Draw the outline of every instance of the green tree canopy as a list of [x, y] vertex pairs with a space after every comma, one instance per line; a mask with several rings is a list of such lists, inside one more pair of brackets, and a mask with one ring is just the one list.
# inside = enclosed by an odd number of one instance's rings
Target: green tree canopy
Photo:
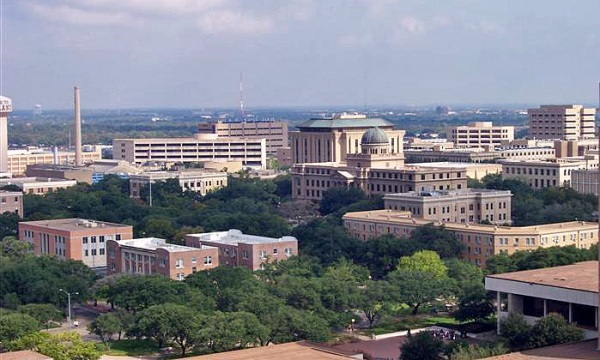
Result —
[[431, 273], [435, 278], [444, 278], [447, 274], [447, 267], [436, 252], [429, 250], [423, 250], [417, 252], [410, 256], [406, 256], [401, 258], [398, 265], [398, 270], [409, 271], [415, 271]]
[[436, 338], [428, 331], [423, 331], [408, 338], [406, 342], [402, 344], [401, 351], [400, 360], [439, 360], [443, 347], [443, 343], [440, 339]]

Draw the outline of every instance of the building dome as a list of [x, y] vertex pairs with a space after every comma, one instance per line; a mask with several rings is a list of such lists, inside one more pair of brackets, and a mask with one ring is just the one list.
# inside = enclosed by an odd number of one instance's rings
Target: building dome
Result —
[[378, 127], [374, 127], [366, 131], [362, 136], [361, 141], [361, 145], [368, 145], [385, 144], [389, 144], [389, 139], [386, 133]]

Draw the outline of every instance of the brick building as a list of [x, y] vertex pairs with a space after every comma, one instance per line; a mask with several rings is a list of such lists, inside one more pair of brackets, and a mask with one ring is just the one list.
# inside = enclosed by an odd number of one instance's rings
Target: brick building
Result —
[[69, 259], [82, 261], [86, 265], [92, 268], [101, 270], [106, 267], [106, 243], [110, 240], [132, 239], [133, 226], [120, 224], [74, 218], [62, 219], [20, 222], [18, 227], [20, 240], [32, 243], [34, 254], [56, 256], [62, 259]]
[[194, 234], [190, 234], [186, 235], [186, 245], [193, 247], [209, 246], [218, 248], [219, 260], [219, 265], [239, 266], [243, 266], [253, 270], [259, 270], [264, 262], [284, 260], [293, 255], [298, 255], [298, 250], [297, 239], [290, 236], [286, 236], [279, 238], [274, 238], [244, 234], [238, 230], [233, 229], [228, 231]]
[[175, 280], [182, 280], [187, 276], [198, 271], [211, 269], [219, 265], [219, 256], [217, 248], [208, 246], [190, 247], [167, 243], [164, 239], [150, 237], [125, 240], [111, 240], [107, 242], [108, 254], [107, 260], [108, 274], [120, 273], [146, 275], [155, 274], [160, 274]]
[[266, 151], [270, 154], [275, 154], [279, 148], [288, 147], [288, 124], [284, 121], [226, 121], [217, 120], [198, 124], [198, 133], [207, 134], [215, 134], [220, 138], [266, 139]]

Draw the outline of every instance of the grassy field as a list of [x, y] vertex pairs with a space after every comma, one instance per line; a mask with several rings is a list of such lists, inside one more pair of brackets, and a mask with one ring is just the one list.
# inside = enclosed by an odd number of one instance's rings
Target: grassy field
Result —
[[125, 340], [118, 340], [110, 342], [110, 349], [103, 345], [102, 344], [103, 350], [102, 348], [103, 353], [107, 355], [120, 356], [137, 356], [148, 355], [157, 353], [159, 349], [156, 343], [150, 340], [140, 340], [129, 339]]

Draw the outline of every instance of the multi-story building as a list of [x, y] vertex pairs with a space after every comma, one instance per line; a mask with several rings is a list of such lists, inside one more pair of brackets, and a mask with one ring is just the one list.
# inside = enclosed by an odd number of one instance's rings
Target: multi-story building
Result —
[[466, 125], [450, 127], [448, 131], [448, 139], [454, 143], [456, 147], [479, 147], [484, 145], [497, 146], [508, 143], [514, 139], [514, 126], [494, 126], [492, 122], [473, 122]]
[[218, 248], [219, 260], [219, 265], [238, 266], [244, 266], [254, 271], [260, 269], [264, 263], [284, 260], [294, 255], [298, 255], [298, 251], [297, 238], [290, 236], [284, 236], [280, 238], [274, 238], [244, 234], [238, 230], [233, 229], [228, 231], [194, 234], [190, 234], [186, 235], [186, 245], [193, 247], [209, 246]]
[[338, 163], [345, 162], [348, 154], [362, 153], [361, 139], [365, 131], [376, 126], [384, 131], [387, 135], [391, 153], [402, 154], [404, 130], [394, 130], [393, 124], [386, 120], [378, 118], [368, 118], [364, 115], [343, 113], [330, 118], [318, 119], [312, 119], [297, 125], [298, 131], [290, 132], [292, 163]]
[[198, 124], [198, 133], [209, 134], [215, 134], [221, 138], [266, 139], [266, 150], [268, 154], [275, 154], [277, 149], [288, 146], [288, 126], [287, 122], [274, 120], [270, 121], [226, 121], [218, 120]]
[[291, 147], [287, 146], [289, 147], [282, 147], [277, 149], [276, 154], [276, 158], [280, 166], [282, 166], [291, 167], [293, 163], [292, 160], [292, 154]]
[[536, 109], [528, 109], [529, 123], [529, 136], [541, 139], [554, 139], [571, 140], [595, 138], [595, 120], [596, 108], [585, 108], [581, 105], [543, 105]]
[[229, 137], [223, 138], [213, 134], [195, 134], [195, 137], [183, 138], [158, 138], [136, 139], [113, 139], [113, 158], [137, 164], [141, 164], [151, 161], [164, 162], [168, 164], [181, 163], [195, 163], [211, 161], [241, 161], [245, 167], [265, 169], [266, 165], [266, 139], [233, 138]]
[[[15, 176], [25, 175], [27, 166], [38, 164], [74, 164], [75, 160], [75, 151], [61, 151], [55, 152], [38, 149], [32, 150], [8, 150], [8, 171]], [[100, 148], [92, 146], [93, 147], [85, 147], [81, 153], [82, 161], [85, 163], [91, 163], [102, 159], [102, 153]]]
[[196, 192], [204, 196], [209, 192], [227, 186], [227, 173], [212, 171], [188, 169], [179, 171], [159, 171], [147, 172], [129, 176], [130, 192], [130, 197], [139, 198], [141, 190], [151, 182], [164, 181], [170, 179], [177, 179], [182, 191], [191, 191]]
[[219, 265], [218, 248], [206, 246], [196, 247], [190, 247], [167, 243], [165, 239], [155, 238], [138, 238], [127, 240], [111, 240], [107, 242], [108, 253], [107, 260], [108, 274], [120, 273], [145, 275], [160, 274], [175, 280], [183, 280], [187, 276], [198, 271], [211, 269]]
[[484, 221], [500, 224], [506, 224], [511, 222], [511, 199], [512, 195], [510, 191], [482, 189], [464, 189], [453, 191], [434, 191], [387, 194], [383, 197], [385, 209], [405, 211], [410, 211], [414, 216], [433, 221], [461, 223], [477, 223]]
[[600, 174], [600, 170], [571, 170], [571, 187], [578, 192], [585, 194], [592, 194], [598, 196]]
[[106, 242], [112, 240], [131, 239], [133, 231], [131, 226], [127, 225], [74, 218], [19, 222], [19, 239], [28, 242], [33, 245], [33, 250], [36, 255], [52, 255], [64, 259], [78, 260], [92, 268], [102, 269], [106, 267]]
[[0, 186], [14, 185], [20, 188], [24, 194], [44, 195], [44, 194], [76, 185], [78, 181], [72, 180], [49, 178], [23, 177], [21, 178], [12, 178], [0, 179]]
[[543, 160], [555, 158], [555, 149], [552, 147], [521, 147], [505, 146], [507, 147], [485, 148], [461, 148], [441, 150], [437, 149], [425, 150], [405, 150], [405, 154], [407, 161], [411, 163], [430, 162], [461, 162], [466, 163], [470, 162], [474, 163], [493, 162], [502, 159], [527, 160]]
[[[587, 261], [569, 265], [498, 274], [485, 276], [485, 286], [488, 291], [496, 292], [497, 314], [497, 329], [499, 334], [501, 321], [511, 313], [521, 314], [528, 323], [533, 324], [541, 318], [549, 314], [554, 313], [562, 315], [564, 319], [581, 329], [584, 335], [584, 339], [598, 338], [598, 306], [599, 302], [598, 283], [598, 261]], [[569, 344], [569, 351], [562, 350], [557, 347], [546, 348], [546, 356], [517, 356], [503, 355], [503, 359], [560, 359], [599, 359], [599, 354], [595, 347], [596, 341], [592, 342], [574, 343]]]
[[19, 217], [23, 217], [23, 192], [0, 190], [0, 214], [9, 213], [16, 213]]
[[405, 141], [404, 146], [404, 150], [440, 150], [454, 149], [454, 143], [443, 138], [439, 138], [425, 139], [414, 137], [410, 137]]
[[571, 183], [571, 175], [574, 170], [589, 170], [598, 168], [598, 159], [593, 157], [576, 159], [557, 159], [553, 161], [514, 161], [504, 160], [500, 162], [503, 166], [502, 177], [505, 179], [516, 179], [525, 182], [535, 189], [539, 189], [547, 187], [569, 187]]
[[454, 162], [426, 162], [422, 163], [410, 163], [411, 166], [427, 168], [434, 168], [454, 170], [457, 169], [466, 169], [466, 176], [473, 179], [481, 179], [487, 175], [498, 174], [502, 173], [502, 165], [495, 163], [476, 163]]
[[12, 110], [12, 100], [9, 98], [4, 96], [0, 96], [0, 174], [11, 172], [9, 171], [8, 162], [8, 115]]
[[460, 257], [479, 266], [484, 266], [488, 257], [501, 253], [511, 254], [520, 250], [533, 250], [541, 247], [564, 246], [575, 246], [579, 248], [588, 248], [598, 242], [598, 223], [577, 221], [520, 227], [448, 222], [437, 222], [413, 216], [409, 211], [400, 211], [386, 209], [380, 210], [347, 213], [343, 217], [344, 226], [353, 235], [364, 240], [384, 235], [407, 236], [418, 227], [429, 224], [441, 226], [450, 231], [464, 244], [464, 250]]
[[309, 163], [295, 164], [292, 168], [292, 197], [297, 199], [320, 200], [327, 189], [334, 187], [353, 187], [361, 189], [368, 195], [414, 191], [454, 190], [466, 188], [467, 178], [464, 168], [451, 169], [405, 166], [403, 153], [401, 147], [398, 152], [392, 150], [390, 141], [385, 131], [378, 128], [372, 128], [364, 132], [360, 140], [360, 153], [346, 154], [344, 163]]
[[36, 164], [34, 165], [28, 165], [25, 173], [28, 177], [69, 179], [77, 181], [79, 183], [83, 183], [92, 184], [93, 172], [92, 168], [80, 167], [73, 165], [65, 165], [43, 164]]

